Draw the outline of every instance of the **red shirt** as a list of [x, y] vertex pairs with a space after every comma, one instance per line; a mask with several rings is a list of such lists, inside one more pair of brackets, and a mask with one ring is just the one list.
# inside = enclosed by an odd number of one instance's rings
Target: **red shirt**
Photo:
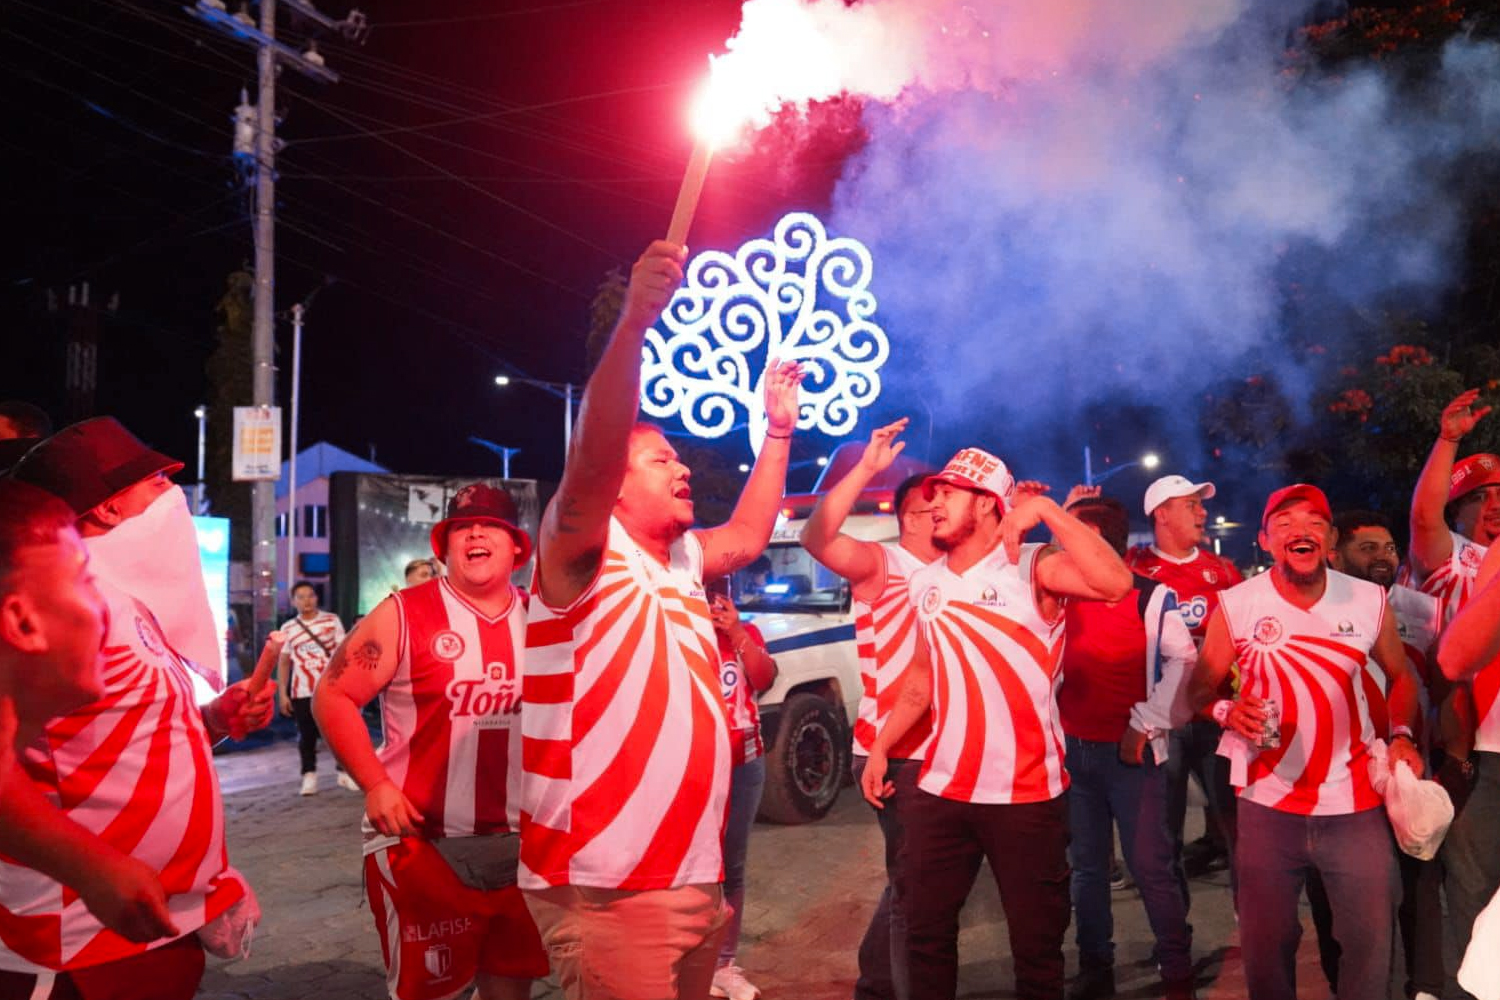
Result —
[[1080, 600], [1068, 601], [1065, 612], [1065, 641], [1062, 658], [1063, 680], [1057, 699], [1064, 733], [1090, 741], [1119, 742], [1129, 722], [1131, 707], [1146, 697], [1145, 663], [1147, 642], [1146, 631], [1139, 612], [1137, 589], [1116, 603]]
[[[731, 759], [735, 766], [746, 763], [764, 755], [764, 747], [760, 730], [757, 695], [746, 673], [742, 658], [736, 654], [726, 634], [716, 629], [720, 659], [720, 676], [728, 719], [732, 752]], [[754, 624], [746, 623], [747, 643], [754, 643], [764, 649], [765, 643], [761, 632]]]

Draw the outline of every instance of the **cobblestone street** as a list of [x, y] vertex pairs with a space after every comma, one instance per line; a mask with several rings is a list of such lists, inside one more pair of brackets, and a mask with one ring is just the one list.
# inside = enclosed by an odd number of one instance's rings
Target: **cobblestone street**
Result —
[[[216, 757], [225, 796], [230, 858], [257, 889], [264, 916], [251, 959], [227, 965], [212, 960], [199, 995], [206, 1000], [378, 1000], [386, 994], [377, 938], [361, 896], [359, 840], [360, 796], [337, 787], [325, 752], [319, 795], [299, 798], [296, 750], [290, 742], [279, 742], [264, 748]], [[757, 824], [751, 839], [748, 902], [739, 962], [767, 1000], [847, 1000], [852, 994], [857, 946], [879, 892], [881, 847], [878, 830], [862, 800], [848, 787], [831, 814], [819, 823], [793, 827]], [[964, 913], [960, 996], [966, 998], [1010, 997], [1012, 976], [1003, 918], [994, 886], [984, 871]], [[1193, 913], [1202, 997], [1220, 1000], [1244, 996], [1225, 873], [1193, 882]], [[1147, 998], [1157, 995], [1157, 977], [1150, 963], [1151, 939], [1134, 890], [1114, 894], [1120, 998]], [[1326, 996], [1308, 928], [1303, 940], [1299, 978], [1304, 997]], [[562, 996], [552, 983], [538, 984], [535, 998]], [[1070, 975], [1075, 957], [1069, 933]]]

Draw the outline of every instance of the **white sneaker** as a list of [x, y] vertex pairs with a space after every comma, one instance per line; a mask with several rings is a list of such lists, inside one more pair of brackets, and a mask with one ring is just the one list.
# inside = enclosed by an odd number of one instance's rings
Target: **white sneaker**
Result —
[[714, 974], [710, 991], [710, 996], [732, 1000], [754, 1000], [761, 992], [743, 976], [743, 969], [733, 964], [717, 968]]
[[337, 782], [338, 786], [347, 790], [360, 793], [361, 789], [357, 782], [346, 772], [342, 771], [337, 771]]
[[300, 790], [300, 795], [305, 796], [310, 796], [316, 794], [318, 790], [318, 781], [316, 772], [307, 772], [302, 775]]

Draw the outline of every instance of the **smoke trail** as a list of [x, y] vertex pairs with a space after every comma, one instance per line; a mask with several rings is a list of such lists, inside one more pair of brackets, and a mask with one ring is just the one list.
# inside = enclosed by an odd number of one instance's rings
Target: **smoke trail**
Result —
[[[882, 319], [893, 340], [892, 387], [934, 401], [940, 445], [986, 442], [1031, 475], [1077, 476], [1077, 447], [1090, 438], [1085, 417], [1133, 401], [1161, 408], [1160, 431], [1176, 438], [1116, 446], [1168, 448], [1172, 468], [1202, 471], [1204, 458], [1194, 427], [1203, 390], [1227, 376], [1266, 370], [1296, 397], [1312, 384], [1302, 356], [1287, 343], [1339, 345], [1347, 332], [1329, 324], [1395, 296], [1415, 304], [1445, 288], [1458, 275], [1463, 203], [1454, 168], [1469, 152], [1493, 146], [1500, 131], [1500, 50], [1490, 44], [1453, 41], [1429, 87], [1413, 96], [1370, 68], [1329, 80], [1289, 79], [1281, 49], [1306, 4], [1213, 0], [1166, 0], [1149, 4], [1062, 0], [965, 4], [927, 0], [876, 0], [847, 7], [839, 0], [750, 0], [731, 63], [776, 42], [784, 59], [823, 61], [777, 97], [805, 102], [843, 91], [868, 95], [863, 121], [870, 139], [838, 182], [830, 230], [859, 237], [874, 253]], [[788, 30], [787, 11], [802, 19], [802, 30]]]

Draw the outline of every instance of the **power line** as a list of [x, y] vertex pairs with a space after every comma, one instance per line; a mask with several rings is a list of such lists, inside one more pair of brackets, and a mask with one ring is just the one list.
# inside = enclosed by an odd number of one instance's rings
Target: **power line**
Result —
[[382, 27], [423, 27], [482, 22], [535, 13], [545, 13], [598, 5], [611, 0], [565, 0], [558, 3], [475, 14], [382, 23]]

